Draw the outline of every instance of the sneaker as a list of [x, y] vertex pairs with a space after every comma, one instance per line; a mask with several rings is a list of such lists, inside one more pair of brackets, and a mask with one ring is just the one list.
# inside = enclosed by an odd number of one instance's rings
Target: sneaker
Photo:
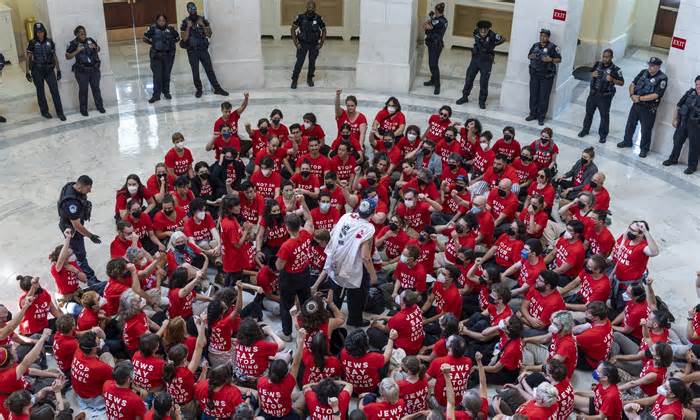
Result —
[[603, 144], [606, 143], [607, 139], [605, 136], [601, 136], [599, 139], [599, 143]]
[[662, 162], [663, 167], [664, 166], [672, 166], [677, 164], [679, 162], [676, 160], [668, 159]]
[[425, 82], [424, 81], [423, 86], [433, 86], [434, 84], [433, 80], [429, 80]]
[[293, 79], [290, 87], [292, 88], [290, 89], [296, 89], [297, 87], [297, 80]]
[[283, 331], [278, 331], [276, 334], [279, 338], [286, 342], [290, 342], [292, 341], [292, 337], [293, 336], [284, 334]]
[[691, 168], [687, 168], [684, 170], [684, 174], [689, 175], [694, 173], [695, 171], [696, 173], [696, 169]]
[[195, 94], [196, 99], [197, 98], [201, 98], [202, 95], [202, 91], [201, 90], [197, 90]]
[[648, 154], [648, 151], [646, 151], [642, 150], [641, 152], [640, 150], [639, 157], [642, 158], [646, 158]]
[[149, 105], [150, 104], [152, 104], [158, 101], [160, 101], [160, 97], [156, 97], [154, 96], [152, 97], [148, 100]]
[[468, 103], [468, 98], [467, 96], [463, 96], [456, 100], [456, 104], [458, 105], [462, 105], [463, 104]]
[[624, 142], [621, 142], [617, 143], [617, 147], [620, 148], [630, 148], [632, 147], [632, 143], [627, 143], [623, 141]]
[[525, 119], [527, 121], [532, 121], [537, 119], [538, 118], [532, 115], [528, 115]]
[[229, 96], [229, 93], [222, 88], [220, 87], [218, 87], [214, 89], [213, 93], [217, 95], [225, 96]]
[[58, 114], [57, 113], [58, 118], [62, 121], [66, 121], [66, 118], [64, 114], [62, 113]]
[[48, 112], [42, 112], [41, 114], [44, 118], [49, 119], [53, 118], [52, 117], [52, 115]]
[[589, 132], [585, 130], [581, 130], [578, 134], [578, 137], [581, 138], [582, 138], [588, 135], [589, 133]]
[[308, 78], [310, 79], [307, 79], [307, 85], [310, 87], [314, 87], [314, 82], [312, 78]]
[[170, 93], [165, 93], [162, 95], [166, 98], [164, 99], [171, 100], [172, 98], [172, 97]]

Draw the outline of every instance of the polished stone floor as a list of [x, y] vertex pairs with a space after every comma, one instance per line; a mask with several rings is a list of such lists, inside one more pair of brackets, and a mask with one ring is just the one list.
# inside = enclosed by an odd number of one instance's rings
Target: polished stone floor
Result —
[[[145, 45], [123, 42], [111, 45], [111, 58], [117, 82], [118, 102], [103, 115], [93, 112], [87, 119], [74, 112], [68, 114], [68, 121], [46, 120], [39, 116], [32, 84], [26, 82], [21, 69], [6, 67], [1, 88], [0, 114], [8, 117], [9, 123], [0, 126], [0, 177], [4, 182], [4, 199], [0, 204], [0, 229], [3, 245], [0, 251], [0, 301], [14, 309], [19, 291], [14, 279], [17, 274], [39, 275], [51, 290], [47, 253], [61, 241], [56, 218], [56, 199], [60, 186], [82, 174], [89, 174], [95, 181], [91, 198], [95, 207], [89, 228], [104, 239], [101, 245], [87, 244], [89, 259], [100, 277], [104, 277], [109, 244], [114, 234], [113, 211], [115, 190], [122, 185], [127, 174], [136, 173], [146, 179], [171, 145], [170, 136], [175, 131], [182, 131], [196, 160], [212, 160], [214, 155], [204, 150], [222, 98], [207, 94], [196, 100], [185, 55], [179, 50], [174, 71], [174, 100], [149, 105], [151, 78]], [[700, 247], [699, 222], [696, 209], [700, 207], [700, 176], [684, 176], [679, 168], [663, 168], [659, 162], [665, 158], [655, 153], [642, 162], [628, 149], [621, 152], [614, 147], [623, 130], [628, 106], [627, 95], [617, 95], [613, 103], [611, 138], [606, 145], [598, 145], [596, 136], [577, 139], [588, 86], [582, 82], [576, 87], [574, 104], [554, 121], [549, 121], [560, 149], [560, 168], [567, 168], [577, 159], [582, 148], [595, 144], [597, 165], [608, 175], [607, 188], [612, 192], [613, 234], [619, 236], [630, 220], [647, 219], [662, 253], [649, 264], [658, 291], [668, 302], [679, 316], [696, 303], [693, 287]], [[302, 86], [295, 92], [288, 88], [293, 56], [290, 40], [263, 40], [266, 87], [251, 91], [251, 103], [240, 121], [254, 123], [275, 108], [284, 110], [286, 124], [299, 121], [304, 112], [315, 112], [329, 135], [335, 136], [333, 109], [334, 90], [339, 86], [360, 99], [359, 108], [370, 120], [387, 97], [387, 93], [359, 91], [353, 88], [358, 42], [329, 41], [319, 57], [316, 88]], [[515, 125], [520, 143], [528, 143], [538, 135], [539, 126], [524, 122], [525, 112], [514, 116], [495, 107], [505, 69], [505, 56], [498, 56], [491, 80], [491, 106], [483, 112], [472, 103], [454, 107], [454, 101], [460, 94], [468, 51], [457, 48], [444, 53], [442, 58], [443, 92], [438, 98], [421, 84], [427, 77], [427, 58], [420, 47], [420, 69], [411, 94], [398, 96], [410, 122], [424, 126], [428, 116], [444, 103], [452, 104], [458, 120], [476, 115], [488, 129], [498, 133], [504, 125]], [[651, 55], [660, 55], [659, 51], [635, 50], [618, 62], [628, 78], [633, 77]], [[229, 99], [235, 104], [241, 100], [242, 91], [232, 91]]]

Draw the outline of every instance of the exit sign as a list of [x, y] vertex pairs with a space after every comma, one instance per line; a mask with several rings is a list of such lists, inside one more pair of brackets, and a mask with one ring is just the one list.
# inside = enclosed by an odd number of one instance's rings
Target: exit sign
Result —
[[553, 12], [553, 17], [551, 17], [555, 20], [565, 21], [566, 20], [567, 12], [566, 10], [558, 9], [554, 9]]
[[673, 36], [671, 44], [672, 47], [680, 50], [684, 50], [686, 46], [686, 39]]

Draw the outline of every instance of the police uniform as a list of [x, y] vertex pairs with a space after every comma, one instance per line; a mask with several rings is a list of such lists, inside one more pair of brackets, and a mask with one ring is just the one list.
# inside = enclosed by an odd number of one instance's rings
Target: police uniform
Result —
[[[5, 59], [3, 54], [1, 52], [0, 55], [0, 74], [1, 74], [5, 64]], [[5, 117], [0, 116], [0, 123], [5, 123], [6, 121]]]
[[[54, 41], [47, 37], [45, 28], [41, 23], [37, 23], [34, 28], [35, 32], [34, 38], [29, 41], [26, 52], [31, 55], [30, 67], [27, 70], [27, 78], [32, 80], [36, 88], [37, 98], [41, 114], [50, 119], [48, 104], [46, 98], [44, 85], [45, 81], [49, 88], [57, 115], [64, 121], [63, 110], [57, 80], [60, 80], [60, 70], [58, 70], [58, 77], [55, 71], [55, 53], [56, 51]], [[39, 41], [36, 35], [36, 31], [44, 31], [44, 41]]]
[[162, 92], [169, 100], [170, 94], [170, 76], [176, 52], [176, 44], [180, 38], [176, 29], [169, 25], [161, 28], [154, 24], [150, 26], [148, 30], [144, 35], [144, 41], [152, 46], [149, 53], [150, 61], [150, 65], [153, 75], [153, 98], [160, 98]]
[[439, 94], [440, 82], [439, 57], [444, 46], [443, 38], [448, 26], [448, 20], [442, 15], [437, 17], [431, 16], [430, 22], [432, 29], [425, 30], [425, 43], [428, 49], [428, 55], [429, 67], [431, 74], [431, 80], [425, 84], [435, 86], [435, 94]]
[[86, 195], [78, 192], [74, 189], [75, 182], [70, 182], [65, 184], [61, 191], [57, 202], [57, 206], [59, 218], [59, 229], [63, 232], [68, 228], [73, 229], [73, 235], [70, 242], [70, 246], [76, 257], [77, 263], [88, 279], [88, 285], [92, 286], [94, 282], [97, 282], [93, 269], [89, 266], [86, 254], [84, 240], [84, 236], [73, 228], [71, 220], [79, 220], [81, 224], [90, 219], [92, 206]]
[[548, 42], [543, 46], [540, 42], [536, 42], [531, 48], [528, 55], [534, 54], [536, 58], [530, 59], [529, 69], [530, 77], [530, 94], [529, 105], [530, 113], [528, 119], [536, 119], [542, 124], [547, 114], [550, 96], [557, 71], [557, 65], [553, 62], [546, 62], [542, 61], [543, 57], [547, 56], [553, 59], [561, 59], [560, 50], [554, 43]]
[[601, 142], [604, 142], [609, 132], [609, 116], [611, 103], [616, 91], [615, 83], [607, 80], [607, 76], [611, 76], [613, 79], [625, 82], [620, 68], [611, 62], [606, 66], [601, 60], [594, 64], [592, 72], [598, 72], [598, 77], [593, 77], [590, 82], [590, 88], [589, 95], [586, 102], [586, 112], [583, 123], [583, 128], [579, 136], [582, 137], [589, 132], [595, 110], [598, 109], [600, 116], [600, 123], [598, 132]]
[[[640, 157], [645, 157], [650, 148], [652, 131], [655, 120], [657, 109], [667, 87], [668, 79], [666, 75], [660, 69], [656, 74], [651, 75], [648, 70], [643, 70], [633, 79], [634, 89], [634, 95], [644, 96], [655, 93], [659, 96], [656, 100], [650, 101], [642, 101], [632, 104], [628, 117], [623, 141], [617, 144], [618, 147], [632, 147], [633, 143], [632, 140], [638, 121], [641, 127]], [[655, 57], [650, 60], [650, 64], [661, 65], [661, 60]]]
[[465, 103], [471, 92], [477, 72], [480, 74], [480, 80], [479, 103], [480, 107], [485, 107], [485, 103], [488, 96], [488, 86], [495, 55], [495, 47], [505, 42], [505, 39], [499, 34], [489, 29], [487, 35], [483, 38], [479, 33], [479, 27], [473, 32], [474, 44], [472, 51], [472, 57], [466, 72], [465, 83], [462, 92], [462, 97], [458, 102]]
[[84, 41], [80, 41], [77, 37], [69, 43], [66, 53], [71, 54], [78, 50], [80, 46], [84, 49], [75, 56], [75, 62], [72, 68], [79, 86], [79, 104], [81, 114], [87, 115], [88, 103], [88, 85], [92, 93], [95, 106], [100, 113], [105, 113], [100, 87], [100, 81], [101, 77], [99, 56], [97, 50], [98, 45], [93, 38], [87, 37]]
[[[215, 93], [221, 92], [225, 93], [221, 87], [216, 77], [208, 50], [209, 42], [205, 32], [205, 27], [209, 27], [209, 23], [204, 17], [194, 14], [184, 19], [181, 24], [180, 30], [184, 32], [188, 30], [188, 21], [189, 19], [192, 23], [188, 40], [184, 43], [187, 51], [188, 59], [192, 71], [193, 81], [197, 92], [197, 96], [201, 96], [202, 90], [202, 84], [199, 72], [199, 63], [201, 62], [210, 83], [214, 89]], [[201, 18], [202, 24], [197, 23]]]
[[292, 75], [292, 82], [297, 81], [307, 54], [309, 61], [307, 76], [307, 82], [312, 86], [315, 73], [315, 63], [320, 51], [319, 42], [326, 25], [321, 16], [315, 12], [299, 14], [293, 23], [293, 26], [298, 28], [298, 33], [297, 37], [299, 44], [296, 53], [296, 60]]
[[689, 174], [697, 170], [698, 160], [698, 156], [700, 152], [700, 97], [695, 88], [690, 88], [679, 101], [677, 105], [678, 109], [679, 122], [673, 137], [673, 148], [670, 156], [664, 164], [666, 166], [677, 163], [684, 144], [687, 138], [689, 138], [688, 160], [688, 167], [686, 171]]

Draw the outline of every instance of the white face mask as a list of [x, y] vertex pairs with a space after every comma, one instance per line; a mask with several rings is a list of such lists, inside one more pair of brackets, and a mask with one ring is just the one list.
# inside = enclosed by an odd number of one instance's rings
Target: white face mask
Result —
[[398, 109], [394, 106], [389, 106], [388, 105], [387, 110], [390, 114], [394, 114], [397, 110]]
[[566, 240], [568, 240], [572, 239], [573, 236], [571, 232], [567, 231], [566, 231], [563, 236]]
[[205, 218], [206, 212], [204, 211], [198, 211], [195, 213], [195, 217], [199, 220], [201, 221], [202, 220]]
[[146, 257], [143, 257], [139, 263], [142, 267], [143, 266], [147, 265], [148, 261]]
[[440, 273], [437, 277], [437, 282], [441, 283], [445, 283], [446, 279], [444, 274], [442, 273]]
[[622, 295], [623, 301], [631, 301], [632, 299], [632, 298], [629, 294], [629, 293], [625, 291]]
[[77, 261], [77, 256], [76, 258], [75, 254], [71, 254], [69, 258], [68, 256], [68, 260], [69, 262], [73, 262]]
[[409, 133], [408, 135], [407, 133], [407, 139], [412, 142], [416, 140], [417, 139], [417, 135], [413, 133]]
[[262, 169], [261, 171], [263, 175], [267, 177], [268, 176], [271, 174], [271, 169]]
[[559, 328], [556, 325], [552, 324], [548, 327], [548, 332], [554, 335], [555, 335], [559, 332]]
[[332, 203], [321, 203], [320, 202], [319, 207], [322, 213], [323, 211], [324, 213], [329, 211], [331, 204]]
[[657, 387], [657, 394], [662, 396], [666, 397], [668, 392], [667, 391], [666, 387], [662, 384]]
[[503, 319], [499, 321], [498, 326], [499, 329], [504, 331], [506, 328], [506, 320], [503, 320]]
[[412, 208], [414, 205], [414, 200], [405, 200], [404, 203], [407, 208]]
[[306, 130], [307, 130], [311, 127], [311, 123], [309, 122], [303, 122], [303, 125]]
[[480, 142], [480, 146], [482, 150], [482, 151], [486, 151], [488, 149], [489, 145], [488, 143], [482, 142], [481, 144]]
[[128, 185], [127, 188], [128, 192], [132, 195], [136, 193], [138, 190], [138, 185]]
[[184, 141], [180, 141], [182, 142], [175, 143], [175, 148], [179, 149], [180, 150], [184, 148]]
[[403, 254], [401, 254], [400, 257], [400, 262], [401, 262], [405, 264], [407, 263], [408, 257], [407, 257]]

